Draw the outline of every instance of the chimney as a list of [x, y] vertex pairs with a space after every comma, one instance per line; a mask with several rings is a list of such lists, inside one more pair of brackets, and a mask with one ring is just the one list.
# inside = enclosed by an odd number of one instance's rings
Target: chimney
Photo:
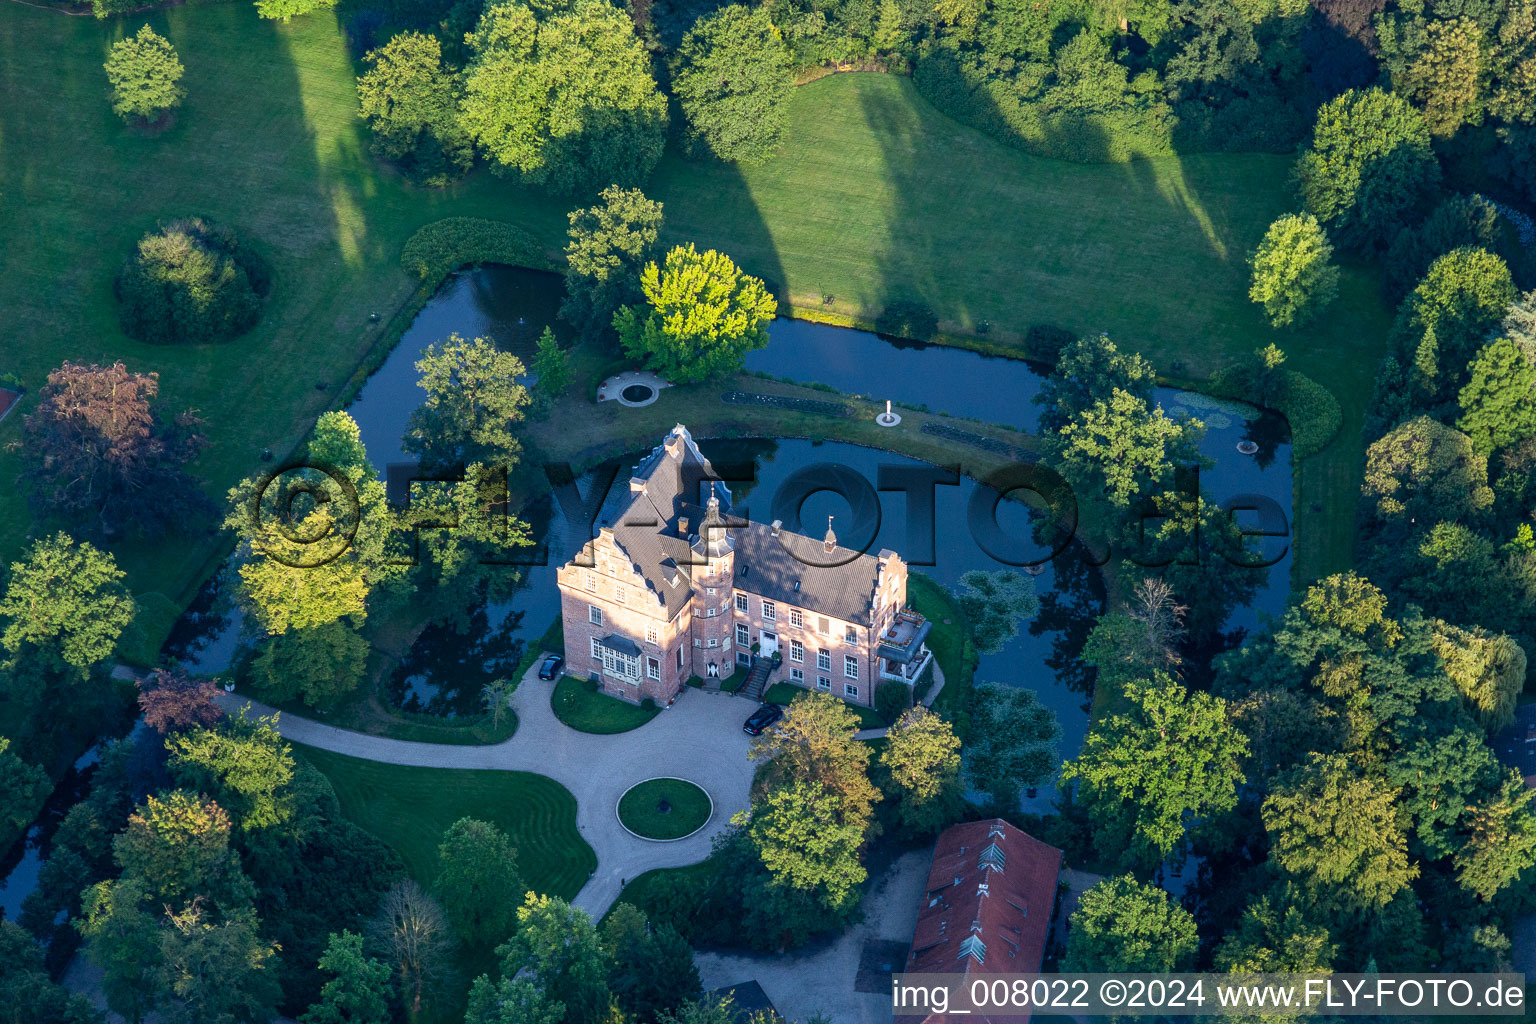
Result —
[[688, 531], [689, 525], [689, 518], [682, 516], [678, 516], [678, 536], [687, 539], [689, 535]]
[[782, 526], [782, 520], [776, 519], [772, 521], [771, 528], [771, 535], [775, 538], [779, 537]]

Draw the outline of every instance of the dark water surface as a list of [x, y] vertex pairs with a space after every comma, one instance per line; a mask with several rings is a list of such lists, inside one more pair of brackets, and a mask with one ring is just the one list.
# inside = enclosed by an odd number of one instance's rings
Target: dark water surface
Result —
[[[748, 357], [749, 370], [1027, 430], [1038, 422], [1033, 399], [1045, 377], [1036, 365], [946, 347], [894, 342], [870, 333], [778, 318], [770, 327], [770, 345]], [[423, 398], [414, 364], [424, 347], [451, 334], [487, 336], [528, 361], [544, 324], [553, 323], [561, 294], [557, 275], [488, 266], [453, 276], [419, 314], [394, 351], [349, 407], [376, 466], [405, 460], [399, 444], [410, 414]], [[402, 707], [441, 715], [476, 712], [480, 685], [516, 660], [524, 644], [541, 635], [560, 610], [553, 573], [589, 538], [547, 498], [522, 511], [548, 549], [546, 563], [525, 568], [526, 585], [509, 601], [474, 610], [467, 634], [441, 626], [428, 629], [389, 684], [390, 697]], [[982, 656], [979, 680], [1033, 688], [1062, 720], [1062, 756], [1076, 754], [1086, 728], [1088, 693], [1076, 653], [1104, 602], [1099, 574], [1071, 549], [1045, 565], [1035, 581], [1042, 612], [998, 653]], [[1201, 486], [1219, 502], [1247, 493], [1271, 498], [1290, 520], [1292, 499], [1291, 450], [1283, 421], [1254, 409], [1162, 387], [1156, 399], [1170, 415], [1191, 414], [1208, 426], [1201, 452], [1215, 463], [1201, 474]], [[771, 518], [772, 495], [790, 474], [816, 463], [833, 463], [852, 468], [874, 484], [880, 465], [919, 465], [912, 459], [854, 445], [793, 440], [700, 441], [712, 460], [748, 462], [755, 467], [755, 483], [736, 489], [754, 519]], [[240, 621], [215, 578], [181, 623], [166, 650], [202, 673], [226, 670], [239, 649]], [[968, 570], [1009, 568], [988, 557], [965, 527], [965, 509], [976, 484], [963, 477], [958, 487], [938, 487], [935, 564], [914, 566], [950, 587]], [[1235, 610], [1226, 629], [1253, 629], [1263, 613], [1278, 614], [1284, 606], [1289, 582], [1289, 538], [1264, 540], [1266, 556], [1285, 550], [1250, 606]], [[880, 493], [880, 516], [870, 549], [889, 547], [909, 556], [903, 494]], [[808, 498], [801, 513], [808, 532], [819, 533], [829, 514], [850, 527], [852, 511], [840, 496], [824, 491]], [[1004, 502], [1000, 523], [1013, 538], [1029, 536], [1029, 516], [1023, 506]], [[639, 455], [621, 460], [620, 485]], [[1237, 451], [1244, 440], [1259, 446], [1252, 456]], [[591, 474], [577, 484], [586, 495]]]

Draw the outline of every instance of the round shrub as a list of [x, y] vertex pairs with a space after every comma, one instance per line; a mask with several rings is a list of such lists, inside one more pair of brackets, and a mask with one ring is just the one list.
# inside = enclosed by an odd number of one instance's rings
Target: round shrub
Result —
[[171, 222], [141, 239], [116, 281], [122, 327], [129, 336], [151, 344], [218, 341], [244, 333], [257, 322], [269, 283], [264, 263], [229, 230], [197, 217]]
[[921, 302], [906, 300], [897, 300], [886, 306], [875, 321], [877, 334], [918, 341], [929, 341], [936, 335], [938, 327], [937, 316], [931, 308]]

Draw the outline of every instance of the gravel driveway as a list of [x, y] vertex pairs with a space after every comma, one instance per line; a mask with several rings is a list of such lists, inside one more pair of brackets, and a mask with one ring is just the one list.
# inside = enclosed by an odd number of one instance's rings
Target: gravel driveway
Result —
[[[594, 735], [573, 730], [555, 718], [550, 702], [553, 684], [537, 679], [538, 659], [523, 678], [511, 701], [520, 721], [513, 737], [496, 745], [470, 746], [409, 742], [344, 730], [285, 712], [279, 716], [278, 730], [288, 740], [355, 757], [408, 766], [529, 771], [554, 778], [577, 798], [577, 826], [598, 857], [598, 868], [573, 901], [597, 919], [613, 904], [625, 882], [653, 868], [686, 866], [708, 857], [712, 839], [737, 811], [747, 809], [753, 766], [748, 757], [749, 741], [741, 726], [753, 707], [748, 701], [724, 693], [685, 688], [675, 704], [638, 729], [613, 735]], [[688, 838], [671, 842], [648, 841], [629, 834], [615, 818], [618, 799], [634, 783], [658, 776], [672, 776], [692, 781], [706, 790], [714, 804], [714, 813], [706, 828]], [[250, 703], [253, 714], [273, 714], [275, 709], [230, 693], [219, 698], [228, 712]]]

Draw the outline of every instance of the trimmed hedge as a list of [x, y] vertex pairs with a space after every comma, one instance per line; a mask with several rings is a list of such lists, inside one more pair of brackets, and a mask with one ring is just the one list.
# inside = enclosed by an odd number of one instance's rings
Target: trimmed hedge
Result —
[[1269, 405], [1286, 417], [1291, 429], [1293, 462], [1299, 462], [1317, 453], [1333, 439], [1342, 425], [1342, 409], [1336, 397], [1324, 387], [1298, 371], [1284, 370], [1284, 385], [1279, 394], [1270, 397], [1269, 401], [1261, 403], [1254, 396], [1251, 382], [1245, 368], [1238, 367], [1222, 372], [1211, 383], [1210, 391], [1218, 397]]
[[527, 232], [513, 224], [472, 217], [451, 217], [431, 223], [417, 230], [402, 247], [401, 263], [406, 272], [424, 280], [435, 281], [461, 266], [482, 263], [502, 263], [538, 269], [552, 269], [541, 245]]

